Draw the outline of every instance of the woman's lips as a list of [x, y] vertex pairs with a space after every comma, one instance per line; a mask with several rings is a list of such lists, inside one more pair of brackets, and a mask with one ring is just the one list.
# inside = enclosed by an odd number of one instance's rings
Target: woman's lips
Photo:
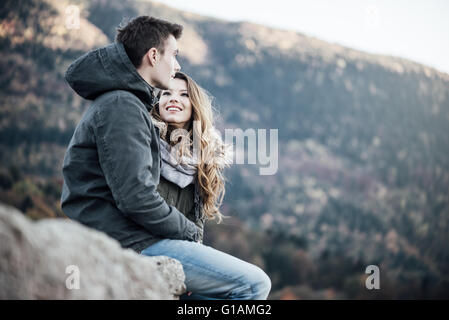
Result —
[[166, 107], [166, 111], [171, 112], [178, 112], [182, 111], [182, 108], [178, 106], [175, 106], [171, 105], [173, 106], [168, 106]]

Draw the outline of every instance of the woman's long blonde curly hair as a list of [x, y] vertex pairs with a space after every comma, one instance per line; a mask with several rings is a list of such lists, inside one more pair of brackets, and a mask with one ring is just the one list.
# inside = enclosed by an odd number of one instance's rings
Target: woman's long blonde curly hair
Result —
[[[192, 159], [194, 147], [192, 137], [199, 137], [198, 141], [195, 142], [199, 148], [200, 159], [195, 158], [197, 165], [197, 177], [200, 188], [200, 195], [203, 205], [203, 211], [207, 219], [218, 219], [219, 224], [224, 217], [219, 209], [222, 203], [225, 193], [225, 177], [223, 173], [224, 168], [229, 166], [232, 162], [232, 146], [224, 144], [219, 134], [214, 125], [214, 118], [213, 113], [212, 100], [205, 90], [198, 85], [192, 78], [181, 72], [177, 72], [174, 78], [186, 81], [187, 87], [187, 92], [192, 105], [192, 117], [186, 135], [184, 130], [175, 130], [180, 129], [180, 125], [176, 123], [167, 123], [160, 116], [158, 103], [150, 112], [154, 125], [158, 127], [160, 131], [160, 137], [172, 146], [176, 146], [177, 151], [178, 161], [182, 162], [183, 157], [187, 156]], [[163, 92], [160, 91], [158, 97]]]

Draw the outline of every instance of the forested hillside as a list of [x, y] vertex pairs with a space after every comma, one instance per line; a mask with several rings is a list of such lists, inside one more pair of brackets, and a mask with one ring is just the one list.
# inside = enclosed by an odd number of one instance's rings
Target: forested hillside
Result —
[[[184, 34], [179, 43], [181, 68], [213, 95], [220, 128], [263, 129], [279, 129], [279, 160], [277, 174], [268, 176], [259, 175], [259, 165], [234, 164], [226, 173], [228, 179], [223, 212], [232, 217], [219, 226], [212, 222], [206, 226], [206, 243], [262, 266], [273, 280], [272, 299], [395, 298], [448, 298], [449, 285], [449, 75], [405, 59], [369, 54], [322, 41], [296, 32], [274, 29], [246, 22], [232, 23], [179, 11], [151, 1], [80, 1], [26, 1], [3, 1], [0, 15], [0, 201], [14, 205], [32, 218], [63, 217], [59, 204], [62, 158], [76, 124], [89, 103], [76, 95], [64, 81], [63, 74], [70, 63], [85, 52], [113, 41], [115, 29], [124, 18], [145, 14], [157, 16], [184, 25]], [[365, 289], [365, 267], [371, 264], [379, 265], [381, 274], [381, 290]], [[67, 28], [67, 5], [76, 5], [80, 13], [79, 28]]]

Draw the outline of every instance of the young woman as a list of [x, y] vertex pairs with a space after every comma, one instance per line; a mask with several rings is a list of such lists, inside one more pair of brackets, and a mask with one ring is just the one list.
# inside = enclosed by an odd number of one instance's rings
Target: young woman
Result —
[[[160, 145], [162, 159], [160, 183], [157, 190], [168, 204], [174, 206], [191, 220], [203, 231], [205, 220], [222, 220], [222, 215], [219, 210], [225, 191], [223, 169], [230, 164], [230, 153], [215, 129], [210, 97], [188, 76], [179, 72], [175, 75], [172, 89], [160, 91], [159, 102], [151, 111], [152, 119], [160, 134]], [[182, 295], [180, 299], [266, 299], [271, 288], [271, 280], [259, 267], [202, 244], [202, 236], [198, 242], [168, 239], [163, 239], [145, 249], [140, 253], [150, 256], [164, 255], [177, 259], [183, 265], [187, 294]]]

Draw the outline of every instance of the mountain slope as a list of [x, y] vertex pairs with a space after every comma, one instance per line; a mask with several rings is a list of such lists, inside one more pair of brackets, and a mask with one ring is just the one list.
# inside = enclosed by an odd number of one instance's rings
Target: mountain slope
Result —
[[[280, 276], [273, 284], [278, 288], [290, 283], [287, 274], [301, 282], [314, 278], [295, 269], [293, 261], [310, 264], [310, 274], [318, 275], [338, 266], [351, 284], [364, 274], [364, 266], [377, 263], [398, 287], [384, 296], [440, 296], [440, 289], [448, 286], [449, 252], [447, 245], [449, 231], [449, 156], [449, 75], [402, 58], [368, 54], [289, 31], [273, 29], [249, 23], [233, 23], [182, 12], [160, 4], [144, 1], [69, 1], [80, 8], [80, 29], [70, 30], [64, 27], [66, 2], [52, 1], [42, 3], [30, 0], [22, 2], [27, 8], [18, 9], [8, 0], [1, 12], [0, 45], [0, 134], [2, 198], [21, 208], [28, 207], [37, 217], [56, 208], [61, 164], [65, 148], [76, 124], [88, 103], [76, 96], [64, 82], [62, 76], [68, 64], [87, 50], [112, 41], [118, 24], [125, 18], [141, 14], [155, 15], [184, 25], [185, 30], [179, 44], [181, 67], [213, 95], [220, 118], [220, 128], [279, 129], [279, 155], [278, 172], [273, 176], [259, 176], [259, 165], [235, 165], [227, 173], [228, 181], [223, 211], [244, 221], [249, 229], [241, 232], [271, 232], [284, 235], [269, 237], [269, 250], [252, 259], [264, 262], [271, 272]], [[332, 286], [351, 297], [350, 284], [334, 284], [336, 276], [328, 281], [312, 280], [307, 284], [316, 289]], [[209, 240], [236, 252], [239, 243], [218, 241], [222, 229], [214, 227], [217, 237]], [[53, 208], [36, 210], [35, 202], [41, 203], [46, 194], [52, 194]], [[283, 261], [284, 266], [292, 264], [291, 273], [282, 274], [273, 260]], [[21, 180], [13, 172], [18, 169], [26, 176]], [[274, 248], [278, 241], [283, 249], [278, 253]], [[258, 244], [250, 241], [252, 249]], [[51, 190], [39, 193], [36, 189]]]

